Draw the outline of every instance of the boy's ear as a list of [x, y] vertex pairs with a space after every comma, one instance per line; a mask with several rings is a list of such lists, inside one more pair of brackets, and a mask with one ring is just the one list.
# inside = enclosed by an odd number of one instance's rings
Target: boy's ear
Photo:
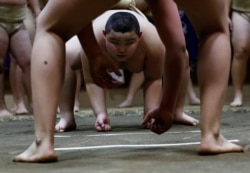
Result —
[[106, 33], [104, 29], [103, 32], [103, 34], [106, 38]]
[[142, 32], [139, 32], [138, 37], [141, 38], [142, 34]]

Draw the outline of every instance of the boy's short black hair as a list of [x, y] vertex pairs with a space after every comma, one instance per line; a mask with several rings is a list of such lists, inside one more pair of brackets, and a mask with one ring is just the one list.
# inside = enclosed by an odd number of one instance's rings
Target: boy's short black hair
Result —
[[135, 31], [135, 33], [139, 35], [140, 31], [140, 28], [139, 23], [136, 17], [132, 14], [128, 12], [117, 12], [111, 15], [106, 23], [105, 28], [105, 32], [108, 33], [112, 30], [113, 30], [116, 32], [122, 32], [122, 33]]

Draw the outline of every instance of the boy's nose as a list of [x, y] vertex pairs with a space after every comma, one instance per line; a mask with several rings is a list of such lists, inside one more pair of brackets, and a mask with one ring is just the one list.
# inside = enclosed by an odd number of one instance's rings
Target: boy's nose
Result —
[[125, 52], [126, 48], [124, 46], [120, 46], [118, 49], [119, 52]]

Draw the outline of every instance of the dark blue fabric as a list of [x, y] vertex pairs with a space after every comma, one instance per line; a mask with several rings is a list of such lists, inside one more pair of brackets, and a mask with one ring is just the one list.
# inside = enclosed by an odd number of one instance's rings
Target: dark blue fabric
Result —
[[197, 61], [198, 55], [198, 39], [196, 33], [191, 24], [191, 23], [185, 14], [186, 13], [180, 12], [180, 16], [182, 24], [183, 30], [185, 37], [186, 45], [188, 53], [189, 53], [190, 61]]

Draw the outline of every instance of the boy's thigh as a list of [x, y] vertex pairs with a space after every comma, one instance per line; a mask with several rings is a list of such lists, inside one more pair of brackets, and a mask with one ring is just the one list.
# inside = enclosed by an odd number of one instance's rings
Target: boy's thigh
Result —
[[22, 66], [30, 62], [31, 53], [32, 49], [32, 45], [31, 40], [29, 34], [27, 30], [23, 25], [18, 31], [11, 36], [10, 45], [10, 49], [11, 53], [16, 59], [18, 64]]
[[113, 6], [118, 0], [107, 0], [103, 1], [97, 0], [61, 0], [59, 1], [48, 1], [40, 16], [38, 18], [38, 25], [42, 28], [46, 30], [51, 30], [54, 32], [62, 33], [63, 34], [67, 37], [71, 37], [77, 33], [88, 24], [96, 17], [106, 10], [107, 10]]
[[5, 29], [0, 26], [0, 57], [5, 57], [6, 55], [7, 49], [8, 51], [9, 41], [9, 36]]
[[234, 12], [233, 11], [232, 16], [233, 29], [232, 32], [232, 40], [234, 51], [245, 51], [249, 56], [250, 50], [250, 21], [246, 20], [241, 14], [242, 13]]

